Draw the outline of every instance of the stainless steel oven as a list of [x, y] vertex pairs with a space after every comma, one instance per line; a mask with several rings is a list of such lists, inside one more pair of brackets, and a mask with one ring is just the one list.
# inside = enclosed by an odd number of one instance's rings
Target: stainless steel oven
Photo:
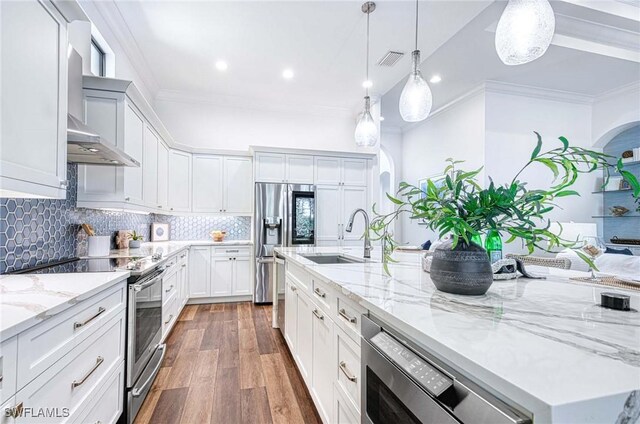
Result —
[[161, 344], [162, 330], [162, 279], [165, 272], [163, 267], [158, 267], [152, 271], [129, 281], [128, 290], [127, 359], [127, 409], [128, 423], [132, 422], [141, 406], [160, 367], [165, 353], [165, 345]]
[[484, 389], [466, 379], [456, 371], [446, 366], [399, 332], [375, 317], [362, 316], [362, 341], [361, 345], [362, 361], [362, 424], [404, 423], [409, 424], [450, 424], [463, 423], [486, 424], [520, 424], [531, 423], [531, 419], [521, 412], [494, 396]]

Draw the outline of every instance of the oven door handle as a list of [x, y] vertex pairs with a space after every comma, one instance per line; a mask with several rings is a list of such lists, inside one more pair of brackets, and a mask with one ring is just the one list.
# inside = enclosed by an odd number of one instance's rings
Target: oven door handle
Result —
[[161, 351], [161, 356], [156, 367], [149, 377], [144, 383], [141, 387], [135, 388], [132, 392], [132, 397], [137, 397], [141, 395], [149, 384], [154, 380], [161, 366], [166, 353], [166, 344], [159, 344], [156, 349]]
[[146, 282], [141, 284], [133, 284], [132, 287], [134, 291], [138, 292], [146, 288], [155, 284], [159, 281], [161, 281], [165, 274], [166, 274], [167, 270], [165, 269], [159, 274], [157, 276]]

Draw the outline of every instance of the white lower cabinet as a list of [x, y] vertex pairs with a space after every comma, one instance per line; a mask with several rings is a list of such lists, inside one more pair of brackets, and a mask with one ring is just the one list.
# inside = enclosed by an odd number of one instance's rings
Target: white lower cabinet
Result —
[[313, 316], [312, 326], [313, 330], [313, 343], [312, 347], [313, 351], [312, 370], [312, 392], [316, 399], [319, 413], [325, 422], [329, 422], [332, 415], [333, 393], [333, 383], [335, 379], [335, 375], [331, 371], [334, 365], [334, 352], [333, 345], [334, 323], [317, 306], [312, 310]]
[[214, 256], [212, 259], [212, 268], [210, 286], [210, 296], [228, 296], [232, 294], [233, 272], [234, 265], [232, 257], [218, 257]]
[[23, 406], [16, 404], [15, 396], [11, 396], [1, 407], [0, 420], [0, 424], [11, 424], [15, 423], [14, 414]]
[[208, 297], [210, 293], [211, 267], [211, 250], [209, 246], [194, 246], [190, 248], [189, 263], [189, 298], [195, 298]]
[[246, 246], [213, 247], [209, 246], [192, 246], [190, 256], [189, 297], [193, 299], [250, 296], [252, 292], [252, 273], [250, 248]]
[[[311, 394], [317, 409], [324, 423], [359, 423], [361, 407], [361, 373], [360, 346], [354, 339], [359, 338], [359, 329], [360, 313], [367, 312], [351, 304], [347, 306], [344, 297], [326, 283], [321, 281], [298, 266], [288, 262], [286, 266], [285, 323], [284, 337], [301, 374]], [[342, 329], [343, 325], [347, 325], [349, 334]]]
[[98, 390], [92, 401], [80, 413], [78, 419], [74, 420], [74, 424], [96, 423], [107, 424], [115, 423], [123, 410], [125, 377], [125, 368], [123, 362]]

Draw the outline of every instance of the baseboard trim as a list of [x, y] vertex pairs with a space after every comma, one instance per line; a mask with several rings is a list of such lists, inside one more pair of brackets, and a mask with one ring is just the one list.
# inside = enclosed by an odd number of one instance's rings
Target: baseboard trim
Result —
[[252, 295], [245, 295], [241, 296], [236, 296], [216, 297], [194, 298], [189, 299], [187, 302], [188, 305], [194, 305], [205, 304], [220, 303], [239, 302], [252, 301], [253, 299]]

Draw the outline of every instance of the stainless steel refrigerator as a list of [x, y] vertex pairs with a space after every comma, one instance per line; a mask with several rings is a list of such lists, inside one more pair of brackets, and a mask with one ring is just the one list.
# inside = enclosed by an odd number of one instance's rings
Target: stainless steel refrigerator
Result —
[[316, 210], [315, 185], [262, 183], [255, 183], [255, 202], [254, 225], [256, 267], [254, 286], [254, 303], [273, 303], [273, 272], [274, 262], [273, 249], [278, 246], [315, 246], [315, 240]]

